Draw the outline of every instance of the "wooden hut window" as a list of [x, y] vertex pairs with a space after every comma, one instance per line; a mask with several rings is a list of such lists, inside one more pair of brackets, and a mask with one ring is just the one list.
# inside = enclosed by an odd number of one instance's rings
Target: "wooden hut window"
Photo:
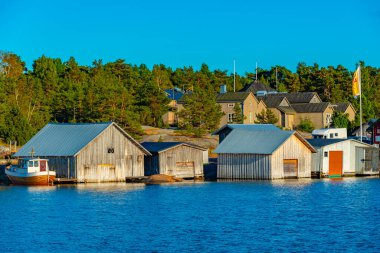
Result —
[[328, 157], [328, 152], [324, 152], [324, 157]]
[[142, 155], [138, 155], [137, 160], [139, 162], [141, 162], [143, 160], [143, 156]]

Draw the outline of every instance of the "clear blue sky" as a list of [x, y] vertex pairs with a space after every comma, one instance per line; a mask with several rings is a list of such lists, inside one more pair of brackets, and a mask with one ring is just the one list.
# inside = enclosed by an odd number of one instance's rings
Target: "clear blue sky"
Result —
[[363, 60], [369, 65], [380, 67], [380, 1], [374, 0], [355, 1], [351, 0], [287, 1], [273, 0], [269, 1], [231, 0], [193, 0], [189, 1], [171, 0], [64, 0], [0, 0], [1, 23], [0, 50], [9, 51], [20, 55], [30, 68], [33, 61], [43, 54], [50, 57], [58, 57], [65, 61], [72, 55], [81, 65], [91, 65], [94, 59], [102, 59], [107, 62], [121, 58], [130, 63], [137, 64], [144, 63], [151, 67], [155, 64], [162, 63], [173, 68], [191, 65], [198, 69], [203, 62], [208, 64], [211, 69], [233, 70], [233, 58], [236, 62], [237, 72], [243, 74], [247, 71], [254, 71], [256, 60], [261, 68], [281, 65], [295, 71], [298, 62], [305, 62], [310, 65], [315, 62], [322, 66], [341, 64], [353, 71], [358, 60]]

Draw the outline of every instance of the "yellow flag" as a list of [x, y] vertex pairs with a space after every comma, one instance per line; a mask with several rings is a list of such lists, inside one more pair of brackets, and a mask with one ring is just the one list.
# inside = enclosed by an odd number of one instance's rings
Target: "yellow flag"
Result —
[[353, 94], [355, 97], [359, 95], [360, 95], [361, 91], [361, 80], [360, 65], [355, 72], [354, 75], [352, 84]]

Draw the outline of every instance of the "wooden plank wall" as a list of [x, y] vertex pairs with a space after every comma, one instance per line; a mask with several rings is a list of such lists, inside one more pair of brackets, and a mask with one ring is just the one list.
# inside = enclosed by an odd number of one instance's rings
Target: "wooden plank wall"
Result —
[[271, 155], [245, 154], [218, 154], [217, 171], [217, 178], [220, 179], [271, 179]]
[[[80, 152], [77, 156], [77, 179], [81, 181], [94, 182], [119, 181], [124, 181], [125, 177], [140, 176], [144, 176], [144, 153], [132, 142], [123, 135], [115, 126], [111, 126], [104, 131]], [[108, 148], [113, 148], [114, 153], [108, 153]]]
[[274, 152], [272, 156], [272, 179], [279, 179], [284, 178], [283, 163], [283, 159], [298, 159], [298, 178], [307, 178], [311, 177], [311, 151], [293, 134], [289, 139]]
[[56, 177], [59, 178], [74, 178], [76, 177], [75, 172], [75, 158], [73, 157], [43, 157], [44, 159], [48, 159], [49, 161], [48, 162], [50, 170], [54, 170], [56, 173]]
[[[160, 174], [174, 175], [175, 176], [184, 178], [185, 177], [194, 177], [194, 172], [196, 176], [203, 176], [203, 151], [198, 149], [182, 145], [168, 150], [159, 154], [159, 158]], [[194, 169], [189, 169], [185, 170], [177, 168], [176, 163], [179, 162], [194, 162]]]

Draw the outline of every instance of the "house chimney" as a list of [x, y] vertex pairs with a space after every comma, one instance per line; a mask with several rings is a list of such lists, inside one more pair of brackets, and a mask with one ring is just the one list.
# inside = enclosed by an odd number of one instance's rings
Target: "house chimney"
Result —
[[220, 84], [220, 94], [223, 94], [227, 92], [226, 84], [222, 84], [221, 86]]

